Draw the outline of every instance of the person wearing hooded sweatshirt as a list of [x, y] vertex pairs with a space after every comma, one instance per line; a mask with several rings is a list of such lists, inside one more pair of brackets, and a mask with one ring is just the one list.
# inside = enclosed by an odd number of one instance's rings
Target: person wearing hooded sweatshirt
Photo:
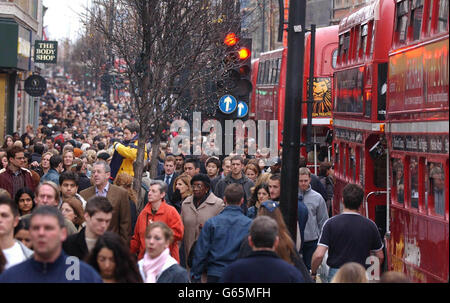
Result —
[[[139, 124], [136, 122], [131, 122], [125, 127], [124, 132], [124, 139], [125, 139], [123, 143], [115, 142], [113, 146], [114, 148], [114, 153], [112, 157], [110, 165], [111, 169], [111, 178], [114, 180], [119, 173], [126, 173], [132, 176], [134, 176], [133, 162], [137, 159], [138, 144], [138, 140]], [[147, 157], [145, 151], [145, 160]]]

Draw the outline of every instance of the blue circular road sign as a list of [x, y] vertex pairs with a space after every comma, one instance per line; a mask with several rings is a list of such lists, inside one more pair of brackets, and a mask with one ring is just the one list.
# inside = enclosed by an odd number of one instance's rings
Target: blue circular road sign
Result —
[[219, 108], [223, 114], [230, 114], [234, 112], [236, 110], [237, 106], [237, 101], [235, 97], [231, 95], [223, 95], [219, 100]]
[[246, 116], [247, 115], [249, 110], [248, 107], [247, 103], [246, 103], [243, 101], [239, 101], [237, 107], [238, 113], [237, 111], [237, 116], [238, 118], [242, 118]]

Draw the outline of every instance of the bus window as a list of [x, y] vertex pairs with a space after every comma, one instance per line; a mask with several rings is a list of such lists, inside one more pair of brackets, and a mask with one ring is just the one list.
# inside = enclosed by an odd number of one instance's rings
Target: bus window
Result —
[[434, 25], [432, 21], [433, 7], [433, 2], [435, 1], [429, 1], [428, 15], [427, 26], [425, 29], [426, 34], [427, 33], [431, 33], [431, 32], [434, 27]]
[[397, 22], [396, 30], [399, 43], [400, 42], [406, 42], [407, 35], [408, 19], [408, 0], [404, 0], [398, 3], [397, 4], [397, 18], [396, 22]]
[[355, 149], [350, 147], [349, 150], [349, 171], [351, 175], [351, 178], [353, 182], [356, 182], [356, 158]]
[[338, 46], [339, 55], [338, 53], [339, 58], [339, 62], [342, 62], [342, 60], [344, 52], [344, 36], [342, 33], [339, 37], [339, 48]]
[[449, 5], [449, 0], [440, 0], [439, 3], [438, 23], [438, 32], [443, 32], [447, 30], [448, 15]]
[[278, 58], [276, 62], [275, 79], [275, 83], [279, 83], [280, 72], [281, 68], [281, 58]]
[[393, 185], [392, 189], [393, 193], [397, 198], [397, 202], [400, 203], [404, 203], [404, 168], [403, 163], [401, 159], [394, 158], [392, 162]]
[[271, 83], [269, 81], [269, 74], [271, 63], [271, 61], [266, 61], [266, 63], [264, 67], [265, 67], [264, 70], [264, 77], [263, 84], [267, 84]]
[[263, 83], [264, 67], [266, 62], [264, 61], [262, 62], [260, 62], [259, 65], [258, 71], [257, 82], [258, 84], [262, 84]]
[[360, 168], [359, 173], [359, 182], [362, 187], [364, 187], [364, 153], [363, 148], [360, 147], [359, 150], [359, 158], [360, 162], [359, 167]]
[[271, 83], [276, 84], [278, 83], [277, 75], [277, 71], [278, 59], [276, 59], [272, 62], [271, 73]]
[[[435, 202], [430, 204], [431, 210], [435, 213], [443, 216], [445, 212], [445, 202], [444, 204], [445, 198], [444, 194], [445, 178], [444, 171], [442, 163], [429, 162], [428, 165], [428, 172], [430, 188], [430, 194], [429, 192], [430, 199], [428, 200]], [[434, 204], [434, 210], [432, 205]]]
[[343, 48], [344, 56], [343, 60], [345, 61], [349, 59], [349, 55], [350, 37], [350, 31], [349, 31], [345, 33], [344, 34], [344, 41]]
[[418, 40], [420, 37], [422, 21], [423, 13], [423, 0], [414, 0], [412, 5], [411, 22], [413, 30], [413, 40]]
[[370, 45], [370, 56], [372, 56], [374, 48], [375, 40], [375, 26], [373, 26], [373, 22], [374, 21], [370, 22], [370, 26], [372, 29], [372, 35]]
[[338, 51], [339, 50], [335, 49], [332, 54], [332, 68], [334, 69], [336, 68], [337, 60]]
[[347, 160], [347, 153], [346, 146], [344, 143], [342, 146], [342, 167], [341, 171], [344, 178], [347, 176], [347, 170], [346, 166]]
[[411, 203], [411, 207], [416, 208], [418, 208], [419, 196], [418, 181], [419, 183], [419, 165], [417, 157], [413, 156], [414, 157], [410, 157], [409, 166], [409, 184], [411, 197], [410, 199]]
[[359, 50], [358, 56], [361, 58], [364, 54], [367, 46], [368, 26], [368, 24], [364, 24], [362, 27], [361, 34]]
[[334, 143], [336, 144], [334, 144], [335, 156], [334, 161], [335, 171], [340, 171], [340, 167], [339, 163], [340, 165], [339, 156], [340, 156], [339, 151], [339, 144]]
[[268, 68], [267, 73], [268, 71], [268, 75], [267, 78], [268, 76], [267, 83], [269, 84], [273, 84], [272, 72], [274, 65], [274, 61], [273, 59], [269, 61], [268, 62]]

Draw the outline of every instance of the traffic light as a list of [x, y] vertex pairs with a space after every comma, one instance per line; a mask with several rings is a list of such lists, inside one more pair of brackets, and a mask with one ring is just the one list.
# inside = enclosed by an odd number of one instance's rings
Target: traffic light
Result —
[[223, 41], [226, 47], [226, 54], [223, 61], [226, 68], [224, 73], [217, 85], [219, 91], [224, 95], [232, 95], [236, 100], [236, 108], [233, 112], [225, 113], [227, 119], [239, 119], [246, 120], [248, 115], [250, 94], [252, 90], [251, 77], [251, 59], [252, 39], [239, 37], [234, 33], [227, 33]]
[[111, 76], [108, 74], [106, 73], [101, 76], [101, 88], [103, 92], [103, 100], [108, 103], [110, 102], [110, 94], [111, 80]]

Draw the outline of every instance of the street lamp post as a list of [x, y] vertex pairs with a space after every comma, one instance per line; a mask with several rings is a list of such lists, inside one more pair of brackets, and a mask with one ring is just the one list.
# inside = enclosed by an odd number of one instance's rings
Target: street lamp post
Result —
[[303, 86], [302, 88], [303, 78], [304, 44], [305, 32], [305, 18], [306, 0], [291, 0], [289, 4], [288, 47], [287, 62], [286, 85], [285, 108], [283, 139], [282, 165], [280, 206], [287, 226], [295, 242], [297, 235], [297, 223], [299, 163], [300, 147], [300, 134], [302, 111], [302, 100]]

